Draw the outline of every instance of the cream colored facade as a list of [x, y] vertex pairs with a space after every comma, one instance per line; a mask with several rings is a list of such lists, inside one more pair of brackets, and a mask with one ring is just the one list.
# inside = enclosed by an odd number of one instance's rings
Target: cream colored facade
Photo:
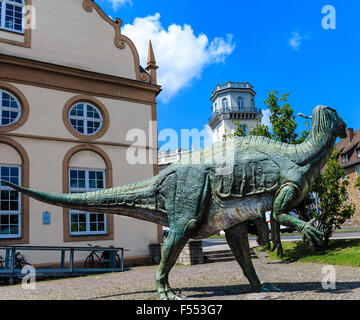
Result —
[[[156, 83], [156, 66], [151, 62], [147, 67], [148, 73], [140, 67], [138, 54], [131, 40], [120, 34], [120, 20], [116, 23], [106, 16], [102, 10], [91, 0], [65, 0], [59, 1], [37, 0], [25, 0], [25, 4], [32, 5], [35, 10], [36, 27], [29, 33], [19, 34], [0, 29], [0, 89], [14, 95], [19, 101], [22, 109], [19, 123], [0, 127], [0, 165], [21, 165], [21, 184], [34, 189], [52, 192], [69, 192], [69, 168], [104, 170], [106, 187], [112, 187], [142, 180], [157, 174], [157, 165], [149, 161], [144, 164], [129, 164], [126, 156], [128, 148], [133, 142], [126, 139], [127, 133], [134, 128], [143, 130], [147, 136], [147, 143], [140, 148], [146, 150], [149, 159], [157, 159], [156, 98], [161, 89]], [[149, 254], [148, 245], [162, 240], [161, 228], [154, 224], [126, 217], [106, 215], [107, 234], [98, 235], [90, 234], [72, 235], [70, 231], [69, 211], [23, 197], [21, 203], [21, 237], [9, 238], [0, 234], [0, 245], [63, 246], [85, 246], [89, 243], [105, 246], [111, 245], [131, 249], [125, 254], [126, 261], [137, 260], [145, 262]], [[98, 134], [92, 135], [75, 134], [69, 122], [67, 107], [83, 102], [92, 103], [102, 114], [102, 127]], [[59, 253], [26, 252], [27, 259], [33, 264], [43, 264], [59, 262]], [[50, 212], [51, 223], [45, 226], [42, 215], [45, 211]], [[87, 253], [75, 255], [75, 260], [82, 261]]]
[[[116, 76], [121, 76], [130, 79], [136, 79], [134, 67], [134, 58], [130, 47], [126, 46], [123, 50], [119, 50], [114, 44], [114, 27], [110, 24], [105, 22], [102, 16], [94, 9], [90, 12], [84, 11], [83, 0], [65, 0], [59, 1], [37, 0], [33, 0], [30, 2], [34, 9], [34, 27], [31, 38], [31, 50], [25, 50], [18, 46], [1, 46], [1, 52], [3, 53], [55, 64], [101, 73], [110, 74]], [[22, 35], [0, 31], [0, 38], [8, 38], [21, 42]]]

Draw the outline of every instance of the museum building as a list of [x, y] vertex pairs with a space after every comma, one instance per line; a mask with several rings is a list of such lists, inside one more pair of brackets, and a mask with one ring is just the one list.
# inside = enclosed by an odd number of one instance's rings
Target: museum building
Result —
[[[50, 192], [78, 193], [113, 187], [146, 179], [158, 173], [157, 156], [156, 98], [160, 91], [156, 76], [156, 62], [150, 42], [149, 48], [148, 63], [145, 69], [140, 66], [138, 52], [132, 41], [121, 33], [121, 20], [109, 18], [93, 0], [0, 0], [0, 178], [29, 188]], [[84, 212], [52, 206], [24, 196], [1, 184], [0, 189], [0, 246], [9, 245], [50, 246], [85, 246], [89, 243], [106, 247], [110, 245], [130, 249], [125, 255], [125, 263], [145, 263], [149, 258], [149, 244], [162, 242], [162, 228], [155, 224], [127, 217]], [[142, 130], [147, 136], [147, 143], [137, 147], [148, 155], [149, 162], [133, 164], [127, 160], [127, 152], [134, 141], [127, 141], [127, 133], [134, 128]], [[26, 258], [33, 264], [48, 264], [59, 262], [58, 253], [27, 251]], [[90, 253], [86, 252], [74, 257], [80, 261]]]

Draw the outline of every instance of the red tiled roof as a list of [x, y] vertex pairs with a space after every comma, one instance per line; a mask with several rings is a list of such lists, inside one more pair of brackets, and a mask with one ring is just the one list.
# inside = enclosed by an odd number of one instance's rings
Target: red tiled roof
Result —
[[[337, 151], [338, 151], [343, 154], [349, 151], [354, 148], [358, 147], [360, 143], [360, 130], [359, 130], [355, 132], [354, 131], [352, 137], [350, 140], [349, 136], [339, 141], [336, 146]], [[349, 128], [348, 130], [348, 136], [349, 134]]]
[[347, 132], [347, 137], [339, 141], [336, 145], [336, 150], [342, 154], [348, 154], [348, 159], [350, 160], [346, 162], [342, 162], [342, 158], [340, 156], [339, 158], [339, 162], [341, 162], [343, 167], [349, 167], [360, 163], [360, 159], [356, 150], [360, 148], [360, 130], [354, 132], [353, 129], [348, 129]]

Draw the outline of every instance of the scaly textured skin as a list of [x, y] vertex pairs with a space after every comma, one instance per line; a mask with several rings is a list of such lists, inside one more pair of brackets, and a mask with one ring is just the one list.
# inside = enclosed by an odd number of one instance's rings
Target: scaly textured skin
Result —
[[157, 223], [169, 227], [169, 234], [164, 243], [161, 262], [156, 273], [156, 281], [158, 294], [161, 299], [174, 299], [178, 297], [169, 285], [168, 276], [180, 253], [189, 238], [204, 238], [224, 230], [230, 247], [254, 290], [272, 290], [261, 285], [251, 261], [245, 221], [259, 219], [265, 210], [272, 210], [274, 219], [279, 223], [296, 229], [311, 242], [318, 241], [321, 233], [309, 223], [300, 220], [288, 214], [291, 209], [304, 198], [331, 154], [336, 138], [346, 138], [346, 124], [333, 109], [323, 106], [317, 106], [313, 112], [313, 126], [310, 134], [304, 143], [297, 145], [280, 143], [265, 137], [236, 137], [192, 154], [167, 168], [157, 176], [144, 181], [119, 187], [81, 194], [46, 193], [23, 188], [7, 182], [2, 182], [29, 196], [44, 202], [64, 207], [93, 212], [100, 212], [123, 215]]

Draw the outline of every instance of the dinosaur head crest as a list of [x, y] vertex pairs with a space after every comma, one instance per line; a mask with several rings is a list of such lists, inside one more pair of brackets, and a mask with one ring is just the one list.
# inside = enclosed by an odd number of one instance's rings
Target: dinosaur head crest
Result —
[[346, 138], [346, 128], [347, 126], [343, 119], [339, 116], [336, 110], [329, 107], [320, 105], [315, 108], [313, 112], [313, 126], [315, 126], [318, 132], [331, 132], [335, 136], [341, 138]]

